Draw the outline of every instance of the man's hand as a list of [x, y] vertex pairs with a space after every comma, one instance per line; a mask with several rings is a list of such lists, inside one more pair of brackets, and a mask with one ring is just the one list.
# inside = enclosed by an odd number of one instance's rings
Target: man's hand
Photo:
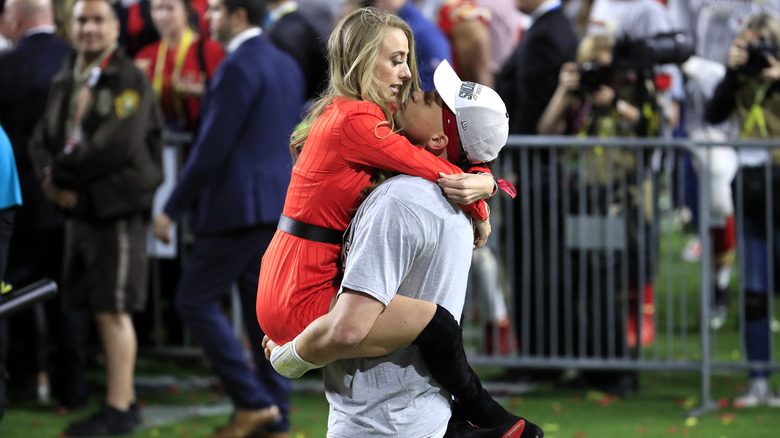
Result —
[[63, 209], [73, 209], [76, 205], [78, 198], [77, 192], [66, 189], [62, 189], [53, 184], [50, 176], [46, 176], [41, 186], [43, 192], [46, 198], [51, 202]]
[[468, 174], [464, 173], [449, 175], [440, 172], [440, 176], [438, 183], [443, 190], [446, 196], [451, 200], [461, 204], [467, 205], [479, 200], [488, 198], [493, 194], [496, 187], [494, 178], [490, 175], [478, 174]]
[[170, 234], [170, 228], [172, 224], [172, 220], [168, 215], [161, 211], [154, 219], [153, 224], [153, 233], [155, 237], [164, 243], [170, 243], [171, 239]]
[[474, 247], [475, 249], [483, 247], [487, 243], [488, 237], [491, 232], [491, 227], [489, 219], [484, 219], [486, 220], [477, 221], [474, 226], [475, 230], [475, 236]]
[[[267, 335], [263, 341], [265, 348], [266, 356], [276, 371], [282, 376], [290, 378], [299, 378], [308, 371], [312, 369], [321, 368], [322, 366], [307, 361], [301, 358], [296, 349], [296, 345], [297, 337], [292, 341], [280, 346], [277, 345], [270, 340], [266, 341]], [[270, 343], [272, 348], [268, 347]]]

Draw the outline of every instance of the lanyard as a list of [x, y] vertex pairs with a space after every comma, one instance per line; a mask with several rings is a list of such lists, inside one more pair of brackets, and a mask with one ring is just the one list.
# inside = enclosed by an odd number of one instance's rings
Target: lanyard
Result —
[[[158, 97], [162, 101], [163, 85], [163, 73], [168, 50], [168, 46], [165, 40], [161, 40], [159, 45], [152, 85], [155, 93]], [[174, 78], [179, 79], [181, 75], [181, 71], [187, 54], [194, 38], [194, 33], [191, 29], [187, 28], [184, 32], [181, 40], [178, 46], [174, 64], [174, 68], [170, 79], [171, 83]], [[184, 118], [183, 104], [179, 95], [175, 88], [170, 86], [174, 108], [177, 114], [180, 118]]]
[[103, 71], [113, 56], [113, 51], [102, 60], [98, 66], [94, 66], [90, 71], [89, 76], [85, 84], [80, 91], [77, 100], [73, 115], [73, 119], [72, 126], [69, 133], [66, 137], [64, 152], [66, 155], [71, 153], [82, 141], [83, 137], [81, 123], [91, 97], [91, 91], [97, 83]]
[[771, 84], [771, 82], [767, 80], [758, 88], [754, 97], [754, 100], [744, 126], [742, 134], [742, 138], [748, 138], [749, 136], [756, 126], [758, 126], [761, 137], [765, 138], [769, 137], [764, 111], [761, 105]]

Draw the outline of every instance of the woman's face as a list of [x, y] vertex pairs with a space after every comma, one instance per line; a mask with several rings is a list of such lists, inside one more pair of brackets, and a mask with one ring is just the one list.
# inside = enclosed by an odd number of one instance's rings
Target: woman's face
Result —
[[168, 36], [177, 34], [183, 31], [187, 25], [187, 12], [183, 0], [151, 0], [151, 14], [154, 25], [158, 32], [163, 36]]
[[373, 71], [375, 77], [385, 88], [379, 92], [389, 99], [394, 100], [399, 92], [404, 82], [411, 78], [411, 73], [407, 63], [409, 44], [405, 34], [401, 29], [395, 28], [391, 28], [386, 34]]

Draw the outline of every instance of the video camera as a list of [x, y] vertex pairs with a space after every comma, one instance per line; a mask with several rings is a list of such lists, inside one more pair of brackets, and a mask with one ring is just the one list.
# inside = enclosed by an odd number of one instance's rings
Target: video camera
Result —
[[637, 71], [664, 64], [677, 64], [685, 62], [695, 51], [693, 40], [683, 33], [674, 33], [665, 33], [641, 39], [632, 39], [625, 37], [617, 41], [613, 50], [613, 65], [616, 69]]
[[748, 60], [742, 69], [745, 74], [752, 76], [756, 76], [764, 69], [770, 67], [768, 56], [772, 54], [773, 58], [778, 56], [778, 45], [774, 42], [765, 38], [761, 38], [747, 45], [746, 50], [748, 54]]
[[640, 39], [632, 39], [625, 37], [618, 40], [612, 50], [612, 65], [606, 66], [594, 62], [584, 63], [580, 69], [580, 91], [584, 93], [593, 93], [602, 86], [610, 83], [614, 71], [642, 71], [657, 65], [685, 62], [694, 52], [694, 48], [692, 40], [682, 33], [671, 33], [669, 34], [659, 34], [651, 37]]

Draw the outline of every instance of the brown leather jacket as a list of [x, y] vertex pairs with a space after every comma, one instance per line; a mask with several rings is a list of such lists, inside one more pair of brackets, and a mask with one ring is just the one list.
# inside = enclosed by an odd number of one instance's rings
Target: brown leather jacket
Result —
[[55, 185], [77, 191], [79, 198], [73, 216], [84, 220], [100, 221], [151, 210], [155, 190], [162, 181], [162, 117], [157, 100], [146, 77], [121, 50], [116, 50], [91, 91], [91, 97], [82, 120], [83, 139], [71, 153], [65, 153], [66, 129], [69, 101], [73, 91], [75, 54], [68, 58], [53, 82], [46, 111], [37, 126], [29, 145], [29, 151], [38, 176], [42, 181], [45, 167], [51, 169], [52, 180]]

